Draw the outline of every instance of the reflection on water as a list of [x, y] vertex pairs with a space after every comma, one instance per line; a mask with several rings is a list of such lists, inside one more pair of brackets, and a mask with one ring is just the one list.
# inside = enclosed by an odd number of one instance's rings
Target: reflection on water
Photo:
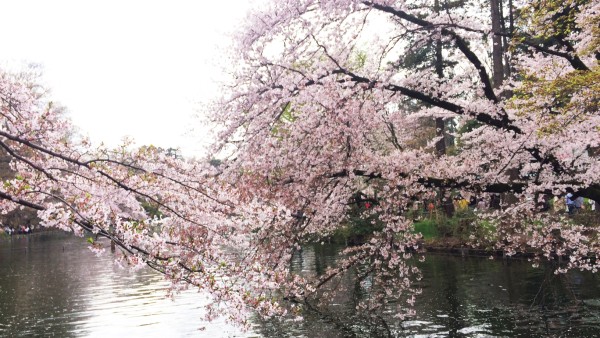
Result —
[[[111, 336], [146, 337], [323, 337], [378, 336], [390, 333], [394, 336], [409, 337], [534, 337], [545, 336], [568, 337], [592, 337], [600, 335], [600, 283], [597, 275], [575, 272], [562, 276], [555, 276], [548, 270], [534, 269], [526, 262], [506, 262], [488, 259], [430, 255], [424, 263], [420, 263], [424, 277], [419, 285], [423, 291], [416, 304], [417, 316], [403, 322], [392, 320], [393, 310], [388, 311], [385, 323], [368, 321], [353, 312], [355, 295], [364, 296], [368, 290], [368, 283], [357, 284], [349, 274], [342, 282], [349, 291], [341, 294], [335, 299], [330, 312], [304, 311], [304, 322], [295, 322], [291, 319], [256, 321], [252, 332], [243, 332], [223, 320], [207, 323], [203, 321], [203, 305], [208, 301], [202, 294], [191, 290], [182, 293], [173, 301], [164, 297], [167, 285], [158, 274], [148, 269], [132, 272], [113, 265], [110, 253], [99, 258], [89, 251], [83, 239], [55, 233], [16, 238], [0, 242], [0, 336], [106, 337]], [[308, 275], [318, 275], [335, 262], [339, 248], [332, 246], [314, 246], [305, 248], [294, 260], [293, 270]]]
[[514, 336], [533, 337], [542, 336], [595, 337], [600, 331], [600, 307], [589, 306], [588, 302], [600, 299], [600, 284], [596, 275], [573, 272], [566, 275], [554, 275], [550, 268], [533, 269], [528, 262], [514, 261], [504, 262], [500, 260], [491, 261], [483, 258], [466, 258], [442, 256], [430, 256], [422, 266], [425, 273], [421, 285], [423, 292], [417, 303], [418, 319], [425, 323], [412, 323], [407, 330], [413, 333], [422, 333], [427, 332], [455, 336]]
[[257, 337], [251, 333], [244, 333], [222, 320], [211, 323], [203, 322], [203, 306], [208, 300], [200, 294], [191, 290], [182, 293], [173, 300], [165, 298], [167, 286], [161, 275], [147, 268], [134, 272], [114, 266], [110, 253], [97, 258], [89, 249], [84, 239], [58, 233], [14, 237], [12, 240], [0, 241], [0, 336], [15, 337], [47, 336], [66, 337], [176, 337], [191, 336], [222, 337]]
[[[423, 272], [423, 279], [416, 285], [424, 291], [417, 299], [415, 317], [402, 321], [394, 319], [394, 305], [390, 306], [384, 317], [385, 325], [378, 321], [370, 321], [357, 315], [354, 310], [356, 295], [363, 297], [370, 286], [358, 283], [350, 276], [342, 282], [349, 291], [334, 300], [333, 312], [305, 313], [305, 321], [301, 323], [278, 323], [272, 321], [256, 328], [264, 335], [276, 337], [283, 336], [294, 337], [302, 334], [308, 337], [390, 336], [408, 337], [600, 337], [600, 280], [598, 275], [576, 271], [563, 275], [554, 275], [550, 267], [534, 268], [528, 262], [515, 260], [507, 261], [476, 257], [463, 257], [430, 254], [423, 263], [416, 262]], [[321, 273], [335, 261], [339, 248], [328, 246], [307, 247], [295, 261], [294, 269], [305, 274]]]

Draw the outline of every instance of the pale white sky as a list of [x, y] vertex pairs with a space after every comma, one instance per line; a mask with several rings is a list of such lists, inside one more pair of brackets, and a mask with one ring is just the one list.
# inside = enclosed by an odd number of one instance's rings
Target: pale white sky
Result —
[[218, 94], [214, 80], [222, 78], [220, 65], [225, 66], [223, 52], [231, 39], [230, 35], [237, 27], [249, 7], [248, 0], [209, 1], [177, 0], [163, 1], [141, 0], [109, 0], [95, 1], [73, 0], [0, 0], [0, 61], [22, 61], [38, 63], [43, 66], [44, 80], [51, 89], [53, 98], [68, 108], [69, 115], [82, 133], [91, 137], [93, 141], [115, 145], [126, 135], [134, 138], [138, 145], [149, 144], [165, 147], [180, 147], [185, 155], [197, 155], [208, 134], [200, 128], [192, 117], [203, 106], [200, 102], [208, 100]]

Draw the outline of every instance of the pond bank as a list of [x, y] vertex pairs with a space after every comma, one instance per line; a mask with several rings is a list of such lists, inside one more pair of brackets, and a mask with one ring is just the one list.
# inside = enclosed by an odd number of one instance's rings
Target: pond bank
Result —
[[25, 238], [31, 236], [37, 236], [45, 234], [54, 234], [65, 233], [65, 231], [56, 229], [43, 228], [39, 228], [32, 231], [26, 232], [18, 232], [8, 233], [4, 230], [0, 228], [0, 241], [9, 241], [12, 239], [21, 238]]

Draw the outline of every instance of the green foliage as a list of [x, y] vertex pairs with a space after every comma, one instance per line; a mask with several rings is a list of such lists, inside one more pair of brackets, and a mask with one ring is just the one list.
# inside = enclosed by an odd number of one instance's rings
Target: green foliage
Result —
[[282, 139], [288, 132], [287, 125], [297, 120], [297, 112], [293, 108], [291, 102], [288, 102], [281, 107], [282, 110], [277, 120], [276, 120], [271, 129], [272, 135], [280, 139]]
[[403, 66], [409, 69], [413, 69], [420, 70], [430, 67], [432, 62], [433, 56], [432, 56], [435, 52], [434, 44], [430, 44], [418, 49], [409, 49], [404, 56], [403, 61]]
[[461, 134], [467, 133], [479, 128], [482, 126], [482, 123], [474, 119], [470, 120], [468, 120], [459, 128], [458, 133]]
[[361, 200], [361, 194], [356, 194], [352, 200], [355, 202], [351, 207], [342, 226], [335, 231], [331, 238], [332, 241], [336, 243], [351, 244], [360, 244], [366, 242], [375, 231], [379, 231], [383, 229], [383, 223], [380, 221], [377, 213], [373, 213], [371, 209], [376, 203]]
[[478, 218], [474, 211], [470, 209], [455, 212], [453, 216], [449, 217], [444, 214], [441, 210], [435, 210], [429, 214], [424, 214], [419, 210], [410, 215], [414, 220], [414, 232], [421, 234], [423, 239], [427, 242], [437, 242], [441, 244], [450, 239], [464, 243], [472, 242], [474, 238], [480, 242], [488, 242], [494, 235], [496, 231], [495, 225], [491, 222], [487, 220]]
[[141, 205], [142, 207], [151, 218], [162, 218], [163, 214], [162, 213], [159, 209], [158, 205], [155, 204], [147, 201], [141, 201]]
[[283, 108], [280, 118], [281, 121], [290, 122], [290, 123], [295, 121], [297, 118], [295, 115], [290, 102], [288, 102]]
[[210, 165], [214, 167], [218, 167], [222, 164], [222, 160], [213, 158], [209, 162]]
[[414, 223], [414, 232], [422, 235], [423, 239], [427, 241], [434, 239], [439, 238], [438, 229], [439, 225], [435, 219], [424, 219]]
[[[552, 80], [547, 80], [531, 75], [527, 76], [523, 83], [523, 87], [516, 91], [513, 99], [508, 103], [513, 107], [518, 109], [523, 114], [527, 114], [532, 116], [541, 114], [545, 122], [541, 124], [537, 134], [541, 136], [551, 135], [560, 131], [564, 128], [563, 123], [563, 118], [575, 111], [586, 112], [597, 111], [600, 98], [600, 66], [596, 65], [585, 71], [572, 71], [562, 76]], [[545, 97], [552, 98], [552, 106], [546, 107], [553, 113], [549, 114], [545, 111], [540, 114], [540, 98]]]
[[547, 40], [564, 37], [579, 31], [578, 26], [575, 21], [576, 16], [581, 6], [589, 2], [591, 0], [574, 0], [570, 2], [555, 0], [537, 0], [532, 2], [530, 6], [525, 8], [521, 13], [520, 17], [523, 22], [531, 26], [536, 27], [535, 38], [542, 40]]
[[365, 65], [367, 60], [367, 56], [366, 52], [362, 51], [358, 51], [355, 57], [354, 67], [357, 69], [361, 69], [364, 68]]
[[373, 233], [383, 229], [383, 224], [378, 219], [376, 215], [370, 215], [368, 216], [357, 216], [349, 217], [342, 227], [336, 230], [331, 239], [335, 243], [343, 243], [352, 245], [355, 244], [360, 244], [366, 242]]

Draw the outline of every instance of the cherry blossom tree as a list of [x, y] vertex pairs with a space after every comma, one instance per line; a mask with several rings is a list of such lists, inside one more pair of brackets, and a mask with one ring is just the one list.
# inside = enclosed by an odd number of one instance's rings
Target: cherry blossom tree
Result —
[[[493, 30], [487, 1], [465, 1], [459, 6], [434, 6], [432, 1], [279, 0], [252, 14], [233, 51], [236, 58], [234, 82], [223, 90], [224, 98], [212, 107], [212, 119], [221, 133], [210, 154], [221, 159], [219, 164], [181, 159], [151, 146], [133, 149], [128, 143], [117, 149], [95, 148], [77, 134], [33, 78], [3, 71], [0, 81], [2, 120], [0, 145], [11, 157], [15, 177], [5, 181], [0, 193], [2, 212], [24, 207], [37, 210], [43, 225], [82, 234], [84, 230], [109, 238], [119, 246], [121, 262], [136, 266], [146, 264], [173, 280], [173, 289], [192, 286], [208, 291], [215, 301], [208, 315], [226, 313], [239, 323], [248, 324], [249, 309], [266, 316], [320, 307], [336, 292], [337, 282], [348, 273], [369, 284], [369, 296], [356, 306], [364, 314], [376, 314], [393, 302], [400, 318], [409, 312], [419, 290], [412, 287], [420, 272], [409, 263], [420, 241], [407, 212], [416, 200], [437, 196], [442, 199], [451, 191], [470, 192], [484, 198], [500, 193], [514, 197], [512, 202], [478, 216], [496, 229], [490, 239], [509, 255], [532, 248], [541, 256], [570, 255], [566, 268], [597, 270], [599, 245], [596, 229], [561, 215], [540, 212], [539, 203], [572, 190], [575, 195], [600, 200], [598, 85], [599, 5], [596, 1], [511, 1], [510, 13], [517, 13], [515, 28], [508, 31]], [[366, 243], [346, 249], [337, 264], [318, 277], [290, 271], [290, 262], [306, 243], [318, 243], [338, 230], [354, 204], [367, 202], [363, 218], [373, 220], [373, 233]], [[414, 144], [415, 132], [423, 118], [449, 120], [471, 126], [468, 132], [457, 134], [457, 152], [443, 154], [435, 150], [441, 134], [424, 144]], [[402, 67], [410, 52], [431, 44], [439, 46], [445, 65], [441, 74], [435, 63], [419, 68]], [[492, 82], [492, 45], [498, 35], [510, 42], [502, 85]], [[101, 245], [94, 243], [93, 250], [102, 251]]]
[[[532, 247], [547, 257], [570, 254], [569, 268], [598, 269], [594, 258], [598, 249], [595, 231], [561, 216], [540, 212], [540, 203], [571, 188], [577, 195], [599, 199], [598, 161], [592, 150], [598, 148], [598, 5], [595, 1], [515, 2], [505, 13], [518, 13], [511, 31], [492, 24], [488, 1], [466, 1], [460, 6], [445, 6], [443, 11], [431, 1], [337, 1], [276, 2], [253, 18], [239, 42], [240, 65], [235, 84], [217, 111], [216, 120], [224, 125], [221, 147], [236, 146], [228, 163], [236, 169], [227, 180], [247, 189], [249, 198], [260, 199], [260, 204], [276, 205], [271, 222], [258, 228], [259, 237], [277, 243], [278, 252], [289, 252], [287, 259], [307, 240], [326, 237], [339, 227], [357, 191], [374, 191], [375, 207], [366, 210], [383, 224], [367, 244], [347, 250], [348, 259], [319, 278], [315, 286], [322, 286], [354, 266], [369, 266], [358, 278], [375, 275], [378, 293], [360, 307], [366, 311], [378, 309], [387, 301], [400, 299], [413, 300], [410, 284], [412, 269], [404, 263], [408, 252], [414, 250], [416, 239], [406, 212], [415, 201], [455, 190], [485, 198], [494, 193], [514, 197], [500, 209], [479, 216], [493, 224], [496, 247], [510, 255]], [[413, 147], [414, 133], [422, 117], [453, 119], [471, 127], [469, 132], [456, 136], [461, 142], [456, 154], [440, 155], [435, 148], [439, 138], [433, 138], [427, 146]], [[404, 57], [425, 46], [434, 46], [442, 41], [443, 74], [436, 63], [413, 69], [404, 67]], [[498, 37], [511, 41], [506, 53], [493, 62]], [[278, 258], [267, 265], [278, 266], [282, 261]]]

